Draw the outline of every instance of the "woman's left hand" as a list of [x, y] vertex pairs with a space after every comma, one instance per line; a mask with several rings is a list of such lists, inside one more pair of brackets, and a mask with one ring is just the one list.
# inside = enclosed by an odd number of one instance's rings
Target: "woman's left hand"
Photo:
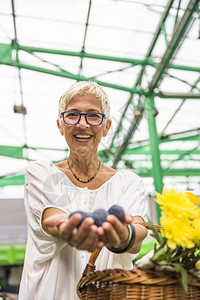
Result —
[[126, 213], [125, 216], [125, 221], [123, 224], [116, 216], [112, 215], [108, 215], [106, 219], [106, 222], [103, 223], [102, 226], [97, 229], [97, 231], [99, 235], [100, 240], [104, 243], [105, 246], [109, 248], [112, 247], [116, 248], [120, 247], [127, 242], [129, 235], [127, 224], [130, 224], [132, 220], [132, 217]]

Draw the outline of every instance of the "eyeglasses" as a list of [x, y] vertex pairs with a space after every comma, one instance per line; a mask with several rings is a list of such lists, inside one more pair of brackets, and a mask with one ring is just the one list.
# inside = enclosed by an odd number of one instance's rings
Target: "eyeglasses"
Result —
[[93, 126], [97, 126], [101, 124], [102, 123], [105, 116], [105, 114], [92, 112], [86, 113], [82, 113], [74, 111], [67, 111], [61, 113], [64, 122], [69, 125], [74, 125], [80, 122], [81, 116], [84, 116], [87, 123], [88, 124]]

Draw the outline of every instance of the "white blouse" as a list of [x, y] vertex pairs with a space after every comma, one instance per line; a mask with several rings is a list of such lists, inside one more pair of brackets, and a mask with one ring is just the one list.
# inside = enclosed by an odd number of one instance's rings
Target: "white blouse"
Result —
[[[135, 216], [140, 216], [145, 220], [148, 208], [143, 185], [141, 178], [133, 172], [125, 170], [119, 171], [100, 187], [94, 190], [78, 187], [71, 182], [68, 177], [53, 164], [48, 162], [38, 161], [30, 164], [25, 176], [25, 206], [28, 222], [28, 235], [25, 259], [18, 300], [73, 300], [78, 299], [76, 292], [76, 286], [88, 261], [91, 254], [86, 251], [82, 251], [70, 246], [65, 241], [60, 241], [43, 231], [41, 223], [42, 215], [44, 211], [47, 207], [55, 207], [64, 211], [68, 214], [77, 210], [89, 211], [91, 212], [99, 208], [103, 208], [107, 210], [114, 204], [121, 205], [126, 211]], [[101, 251], [96, 263], [96, 270], [101, 270], [109, 268], [117, 268], [132, 269], [132, 261], [135, 255], [127, 253], [119, 254], [114, 254], [104, 247]]]

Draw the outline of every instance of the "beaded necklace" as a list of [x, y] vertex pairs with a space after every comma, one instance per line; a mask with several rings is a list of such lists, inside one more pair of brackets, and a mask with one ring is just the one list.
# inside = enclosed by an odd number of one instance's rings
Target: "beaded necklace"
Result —
[[99, 165], [96, 171], [95, 175], [94, 175], [90, 178], [86, 180], [84, 180], [78, 177], [73, 171], [70, 165], [68, 159], [67, 162], [69, 168], [73, 175], [76, 179], [77, 180], [82, 183], [87, 183], [91, 181], [95, 178], [99, 171], [101, 166], [101, 163], [99, 159]]

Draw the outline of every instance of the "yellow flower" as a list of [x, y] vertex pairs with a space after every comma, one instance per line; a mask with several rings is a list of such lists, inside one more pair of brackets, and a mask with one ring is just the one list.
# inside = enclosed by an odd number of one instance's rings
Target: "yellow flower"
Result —
[[171, 189], [168, 191], [164, 188], [162, 194], [156, 193], [156, 202], [161, 205], [161, 216], [160, 223], [163, 228], [161, 231], [163, 237], [167, 239], [167, 243], [170, 249], [174, 249], [178, 246], [189, 249], [193, 248], [196, 244], [200, 244], [200, 210], [197, 205], [198, 199], [196, 196], [189, 192], [185, 193], [178, 192], [177, 190]]
[[187, 192], [185, 193], [186, 195], [190, 200], [192, 202], [196, 205], [198, 205], [200, 202], [200, 198], [197, 198], [197, 196], [190, 192]]
[[152, 222], [149, 222], [150, 228], [152, 227], [153, 234], [151, 235], [158, 241], [158, 246], [155, 247], [154, 254], [151, 261], [157, 265], [164, 265], [172, 267], [181, 274], [181, 281], [186, 293], [188, 290], [188, 271], [196, 268], [200, 269], [200, 209], [199, 205], [200, 201], [196, 196], [189, 192], [183, 193], [173, 189], [167, 190], [164, 187], [162, 194], [156, 193], [156, 202], [160, 205], [161, 211], [161, 215], [160, 222], [162, 226], [161, 235], [158, 234], [155, 227]]

